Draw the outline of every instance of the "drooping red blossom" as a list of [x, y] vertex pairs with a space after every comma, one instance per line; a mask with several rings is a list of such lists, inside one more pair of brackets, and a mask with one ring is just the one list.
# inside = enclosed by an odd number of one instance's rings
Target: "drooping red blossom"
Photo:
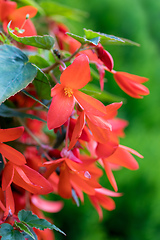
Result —
[[[17, 9], [17, 3], [15, 2], [0, 0], [0, 21], [4, 22], [3, 23], [3, 28], [7, 33], [7, 26], [10, 21], [12, 21], [10, 27], [14, 30], [16, 26], [18, 29], [22, 29], [26, 30], [22, 33], [19, 33], [14, 31], [15, 34], [20, 36], [22, 37], [27, 36], [31, 36], [36, 35], [36, 30], [33, 24], [29, 18], [31, 18], [35, 16], [37, 12], [37, 10], [35, 7], [31, 6], [25, 6]], [[27, 20], [26, 17], [26, 16], [28, 16]]]
[[18, 186], [32, 193], [37, 194], [47, 194], [53, 191], [53, 189], [50, 183], [40, 174], [36, 171], [26, 165], [18, 166], [9, 162], [5, 165], [5, 166], [2, 177], [2, 190], [5, 191], [9, 188], [12, 182]]
[[22, 165], [26, 163], [25, 157], [24, 157], [22, 153], [21, 153], [15, 149], [11, 147], [10, 146], [3, 143], [4, 142], [12, 141], [18, 139], [22, 134], [24, 130], [24, 127], [15, 127], [17, 128], [1, 129], [0, 130], [0, 153], [10, 161], [15, 164], [18, 165]]
[[[102, 143], [105, 143], [109, 141], [111, 130], [112, 132], [112, 127], [108, 120], [112, 118], [117, 115], [117, 110], [122, 106], [122, 102], [118, 103], [114, 103], [107, 106], [106, 107], [106, 112], [104, 116], [97, 116], [90, 114], [89, 114], [84, 111], [79, 112], [79, 116], [76, 123], [73, 131], [69, 148], [70, 149], [75, 145], [79, 137], [81, 136], [83, 128], [84, 128], [85, 124], [85, 118], [90, 131], [92, 132], [93, 136], [95, 141]], [[117, 146], [117, 142], [116, 140], [116, 144]]]
[[90, 72], [89, 61], [87, 55], [81, 54], [76, 58], [70, 66], [65, 69], [61, 75], [60, 80], [61, 84], [57, 83], [54, 88], [52, 88], [51, 92], [51, 96], [53, 97], [51, 105], [48, 112], [48, 117], [47, 122], [49, 130], [50, 129], [56, 128], [60, 126], [66, 122], [69, 117], [70, 117], [74, 107], [75, 101], [88, 113], [99, 116], [103, 116], [105, 113], [105, 107], [102, 103], [90, 96], [83, 93], [77, 90], [85, 86], [90, 80]]
[[142, 77], [135, 75], [124, 72], [120, 72], [112, 71], [115, 80], [121, 89], [130, 96], [134, 98], [141, 98], [145, 95], [148, 95], [149, 93], [149, 91], [147, 87], [141, 84], [143, 83], [147, 81], [148, 81], [148, 79], [144, 77]]
[[114, 65], [113, 59], [110, 53], [104, 49], [102, 45], [99, 43], [96, 47], [96, 49], [98, 57], [110, 71], [113, 69], [113, 65]]
[[97, 211], [100, 219], [101, 221], [103, 217], [103, 215], [102, 211], [101, 206], [106, 209], [110, 211], [111, 211], [115, 209], [115, 204], [114, 200], [109, 197], [118, 197], [122, 195], [121, 193], [116, 193], [107, 189], [103, 188], [98, 188], [96, 189], [95, 190], [95, 194], [93, 195], [89, 195], [90, 200], [93, 205]]

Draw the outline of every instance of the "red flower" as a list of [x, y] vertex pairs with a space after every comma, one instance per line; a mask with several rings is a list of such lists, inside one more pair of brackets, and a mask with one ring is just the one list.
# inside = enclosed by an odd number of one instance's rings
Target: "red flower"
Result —
[[5, 166], [2, 177], [2, 190], [5, 191], [9, 188], [12, 182], [18, 186], [19, 186], [28, 191], [35, 194], [47, 194], [53, 191], [53, 189], [51, 185], [48, 181], [47, 179], [46, 179], [40, 174], [36, 171], [29, 167], [25, 165], [21, 166], [16, 166], [16, 165], [9, 162], [5, 165]]
[[114, 65], [113, 59], [110, 53], [104, 49], [102, 45], [101, 46], [100, 42], [96, 48], [97, 53], [98, 57], [110, 71], [113, 69], [113, 65]]
[[115, 80], [119, 86], [123, 91], [129, 95], [134, 98], [142, 98], [143, 95], [148, 95], [149, 93], [149, 92], [148, 88], [141, 84], [143, 83], [147, 81], [148, 81], [148, 79], [144, 77], [142, 77], [135, 75], [124, 72], [120, 72], [112, 71], [114, 75]]
[[61, 75], [60, 80], [61, 83], [56, 85], [51, 91], [51, 96], [53, 97], [51, 105], [48, 112], [48, 117], [47, 121], [49, 129], [57, 128], [66, 122], [72, 112], [74, 107], [75, 101], [77, 101], [84, 110], [88, 113], [99, 116], [103, 116], [106, 112], [105, 107], [102, 103], [88, 95], [87, 95], [77, 90], [84, 87], [90, 80], [90, 70], [88, 57], [83, 54], [76, 58], [70, 66], [65, 69]]
[[24, 128], [22, 127], [15, 127], [17, 128], [1, 129], [0, 130], [0, 153], [9, 160], [13, 163], [17, 165], [22, 165], [26, 163], [25, 157], [18, 151], [15, 149], [3, 143], [3, 142], [12, 141], [20, 137], [22, 134], [24, 130]]
[[116, 193], [107, 189], [103, 188], [97, 188], [96, 190], [95, 188], [95, 193], [94, 195], [90, 195], [89, 197], [91, 202], [96, 209], [99, 215], [100, 220], [102, 219], [103, 215], [102, 211], [101, 206], [106, 209], [110, 211], [114, 210], [115, 208], [115, 204], [114, 200], [110, 198], [110, 196], [113, 197], [118, 197], [122, 195], [121, 193]]
[[[31, 6], [25, 6], [18, 9], [16, 9], [17, 5], [16, 2], [12, 2], [3, 0], [0, 0], [0, 21], [2, 21], [4, 30], [7, 32], [7, 27], [8, 23], [12, 20], [10, 27], [14, 30], [15, 28], [16, 27], [20, 29], [22, 29], [21, 28], [25, 30], [23, 33], [17, 34], [15, 35], [19, 35], [22, 37], [27, 36], [31, 36], [36, 35], [36, 31], [34, 26], [30, 19], [28, 19], [35, 16], [37, 12], [37, 10], [35, 7]], [[27, 14], [28, 16], [29, 17], [27, 20], [26, 18]]]

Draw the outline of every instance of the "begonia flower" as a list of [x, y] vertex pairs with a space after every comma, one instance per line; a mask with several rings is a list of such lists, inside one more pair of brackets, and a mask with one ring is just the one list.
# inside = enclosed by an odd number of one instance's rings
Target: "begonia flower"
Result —
[[60, 80], [61, 84], [57, 83], [53, 89], [52, 87], [51, 94], [52, 98], [53, 96], [52, 102], [49, 109], [47, 119], [48, 128], [51, 129], [56, 128], [60, 126], [66, 122], [69, 117], [70, 117], [74, 107], [75, 101], [88, 113], [98, 116], [103, 116], [106, 112], [105, 107], [101, 102], [88, 95], [87, 95], [77, 90], [84, 87], [90, 80], [90, 72], [89, 61], [87, 55], [81, 54], [76, 58], [70, 66], [65, 69], [61, 75]]
[[24, 157], [22, 153], [21, 153], [15, 149], [3, 143], [4, 142], [12, 141], [18, 139], [22, 134], [24, 130], [24, 127], [15, 127], [17, 128], [1, 129], [0, 130], [0, 153], [10, 161], [15, 164], [18, 165], [22, 165], [26, 163], [25, 157]]
[[[79, 112], [79, 116], [76, 123], [74, 128], [73, 131], [69, 147], [69, 149], [73, 148], [73, 147], [76, 143], [79, 137], [81, 136], [83, 128], [84, 128], [85, 124], [85, 117], [89, 128], [92, 133], [95, 140], [96, 141], [101, 143], [105, 143], [108, 142], [110, 133], [112, 132], [112, 127], [108, 120], [112, 118], [117, 115], [117, 110], [122, 106], [122, 102], [119, 103], [113, 103], [104, 107], [106, 108], [106, 112], [104, 116], [97, 116], [87, 113], [84, 111]], [[116, 140], [116, 144], [117, 146], [117, 142]]]
[[12, 21], [10, 27], [10, 28], [14, 30], [15, 28], [22, 29], [25, 31], [21, 33], [15, 32], [15, 34], [22, 37], [27, 36], [31, 36], [36, 35], [36, 30], [33, 24], [29, 18], [31, 18], [35, 16], [37, 12], [37, 10], [35, 7], [31, 6], [25, 6], [17, 9], [17, 3], [15, 2], [0, 0], [0, 21], [4, 22], [3, 23], [3, 28], [7, 33], [7, 26], [10, 21]]
[[28, 191], [34, 194], [47, 194], [52, 192], [54, 190], [53, 189], [51, 185], [47, 179], [45, 178], [39, 173], [26, 165], [18, 166], [9, 162], [5, 165], [5, 166], [2, 177], [2, 190], [5, 191], [9, 188], [12, 182], [18, 186], [19, 186]]
[[106, 209], [110, 211], [111, 211], [115, 209], [115, 204], [114, 200], [109, 197], [118, 197], [122, 195], [121, 193], [116, 193], [107, 189], [103, 188], [98, 188], [96, 189], [95, 190], [95, 194], [93, 195], [89, 195], [90, 200], [93, 205], [97, 211], [100, 219], [101, 221], [103, 217], [103, 215], [102, 211], [101, 206]]
[[130, 96], [134, 98], [142, 98], [143, 95], [148, 95], [149, 93], [149, 91], [147, 87], [141, 84], [143, 83], [147, 81], [148, 81], [148, 79], [144, 77], [142, 77], [135, 75], [124, 72], [120, 72], [112, 71], [115, 80], [121, 89]]

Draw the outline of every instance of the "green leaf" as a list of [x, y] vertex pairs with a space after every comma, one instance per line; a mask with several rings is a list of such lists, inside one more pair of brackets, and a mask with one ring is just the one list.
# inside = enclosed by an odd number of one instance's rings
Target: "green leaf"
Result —
[[1, 31], [0, 32], [0, 41], [5, 44], [10, 44], [10, 42], [6, 35]]
[[[30, 231], [34, 237], [35, 240], [38, 240], [37, 236], [31, 227], [27, 226]], [[33, 238], [25, 232], [22, 233], [24, 237], [28, 240], [33, 240]]]
[[47, 228], [56, 230], [65, 235], [66, 234], [54, 225], [47, 221], [48, 220], [38, 218], [38, 216], [37, 216], [30, 211], [21, 210], [20, 212], [19, 210], [18, 216], [19, 220], [24, 223], [28, 225], [30, 227], [34, 227], [38, 229], [43, 230]]
[[87, 38], [76, 35], [72, 33], [67, 32], [66, 34], [70, 36], [78, 41], [82, 44], [84, 45], [85, 44], [91, 44], [98, 45], [99, 41], [100, 41], [100, 37], [98, 36], [99, 37], [95, 37], [93, 38], [88, 40]]
[[6, 104], [1, 104], [0, 107], [0, 116], [5, 117], [13, 117], [26, 118], [35, 119], [46, 123], [46, 121], [40, 118], [35, 115], [29, 114], [22, 112], [18, 111], [17, 109], [11, 108], [5, 105]]
[[48, 35], [40, 36], [23, 37], [19, 37], [14, 34], [12, 29], [10, 29], [10, 27], [11, 21], [10, 21], [7, 26], [8, 32], [12, 38], [18, 42], [22, 43], [23, 44], [33, 46], [39, 48], [50, 50], [53, 46], [55, 42], [54, 38]]
[[128, 40], [124, 38], [120, 38], [113, 35], [110, 35], [98, 32], [93, 31], [89, 29], [85, 29], [84, 27], [84, 30], [86, 38], [90, 40], [91, 39], [98, 37], [100, 37], [100, 42], [103, 44], [116, 44], [120, 45], [118, 44], [125, 45], [132, 45], [139, 46], [139, 44], [130, 40]]
[[85, 12], [78, 9], [71, 8], [67, 6], [63, 5], [53, 1], [42, 1], [40, 4], [44, 11], [47, 16], [55, 16], [59, 15], [69, 19], [80, 21], [82, 21], [84, 18], [85, 17], [89, 15]]
[[15, 221], [15, 226], [19, 228], [21, 230], [25, 232], [30, 236], [31, 236], [32, 239], [36, 240], [36, 239], [28, 227], [28, 226], [21, 222], [19, 222]]
[[118, 102], [122, 101], [125, 102], [125, 100], [120, 97], [114, 95], [107, 92], [103, 90], [104, 91], [100, 91], [99, 87], [95, 86], [97, 85], [91, 84], [87, 84], [84, 88], [81, 89], [84, 93], [88, 94], [93, 97], [103, 102], [103, 103], [112, 102]]
[[19, 49], [13, 46], [7, 45], [1, 45], [0, 48], [0, 87], [1, 91], [0, 100], [0, 104], [10, 97], [10, 96], [14, 95], [18, 92], [24, 88], [30, 83], [32, 82], [35, 77], [37, 73], [37, 69], [29, 62], [28, 61], [28, 57]]
[[10, 224], [6, 223], [2, 224], [0, 226], [0, 236], [2, 237], [1, 240], [25, 240], [25, 239], [21, 233], [19, 231], [15, 230], [14, 229]]
[[[50, 100], [51, 98], [51, 88], [49, 80], [51, 75], [45, 74], [39, 69], [45, 68], [49, 66], [49, 64], [45, 59], [38, 55], [33, 55], [35, 56], [30, 56], [29, 60], [38, 67], [38, 72], [36, 77], [33, 83], [36, 89], [36, 91], [38, 95], [41, 99], [45, 99]], [[43, 92], [42, 90], [43, 88]]]

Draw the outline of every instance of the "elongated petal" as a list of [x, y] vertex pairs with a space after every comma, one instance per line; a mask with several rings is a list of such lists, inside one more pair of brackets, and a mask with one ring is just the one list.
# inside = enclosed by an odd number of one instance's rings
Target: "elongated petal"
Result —
[[102, 160], [103, 162], [106, 174], [112, 186], [117, 193], [118, 189], [118, 188], [113, 174], [108, 162], [104, 160]]
[[24, 127], [20, 126], [22, 127], [11, 128], [5, 129], [0, 129], [0, 142], [3, 142], [12, 141], [20, 137], [22, 134], [24, 130]]
[[103, 214], [102, 209], [96, 197], [94, 196], [89, 196], [90, 200], [92, 204], [95, 208], [98, 213], [100, 221], [101, 220], [103, 219]]
[[77, 90], [75, 90], [74, 93], [74, 95], [77, 101], [84, 110], [86, 113], [91, 114], [98, 116], [104, 116], [106, 114], [106, 110], [104, 105], [101, 102], [94, 98], [84, 93]]
[[51, 201], [40, 198], [39, 196], [33, 195], [31, 198], [31, 202], [38, 208], [44, 211], [53, 213], [58, 212], [62, 209], [63, 206], [63, 202], [59, 201]]
[[141, 158], [144, 158], [142, 155], [133, 149], [130, 148], [122, 145], [119, 145], [120, 147], [121, 148], [128, 151], [129, 152]]
[[53, 190], [52, 186], [48, 180], [46, 179], [40, 174], [36, 171], [32, 169], [25, 165], [20, 167], [15, 166], [15, 174], [13, 180], [14, 183], [19, 186], [23, 188], [32, 193], [37, 194], [47, 194], [52, 192]]
[[0, 153], [9, 160], [13, 163], [17, 165], [24, 165], [26, 162], [25, 158], [22, 153], [21, 153], [15, 149], [5, 144], [1, 143], [0, 144]]
[[110, 211], [114, 210], [115, 208], [115, 204], [114, 200], [107, 196], [105, 196], [101, 194], [97, 194], [97, 196], [98, 200], [102, 207]]
[[14, 170], [13, 165], [8, 162], [5, 166], [4, 171], [3, 169], [2, 182], [2, 190], [5, 191], [11, 184], [13, 180], [14, 172]]
[[72, 194], [71, 192], [71, 188], [70, 177], [69, 170], [68, 166], [64, 163], [63, 163], [60, 169], [60, 174], [58, 188], [58, 192], [61, 197], [69, 199], [67, 198], [71, 198]]
[[119, 197], [123, 195], [121, 193], [117, 193], [112, 191], [105, 188], [98, 188], [96, 189], [95, 190], [95, 191], [104, 195], [105, 195], [113, 197]]
[[62, 85], [69, 87], [73, 89], [79, 89], [84, 87], [90, 80], [90, 70], [88, 57], [84, 54], [82, 54], [75, 58], [75, 59], [72, 64], [65, 69], [60, 78], [60, 81]]
[[16, 2], [8, 1], [3, 1], [1, 0], [0, 3], [0, 21], [2, 21], [2, 22], [6, 19], [7, 19], [10, 14], [16, 9], [17, 5], [17, 4]]
[[72, 134], [72, 136], [69, 147], [69, 151], [72, 147], [73, 148], [77, 141], [79, 137], [80, 137], [85, 124], [85, 117], [84, 110], [79, 116], [76, 122], [76, 124]]
[[73, 110], [75, 101], [73, 96], [70, 97], [66, 96], [65, 95], [63, 91], [62, 91], [53, 97], [52, 102], [49, 109], [47, 117], [47, 124], [49, 129], [53, 129], [59, 127], [65, 123], [67, 121], [71, 114]]
[[13, 196], [12, 191], [10, 185], [6, 190], [6, 209], [4, 213], [4, 217], [10, 216], [14, 214], [15, 210], [15, 205]]
[[123, 78], [123, 80], [128, 81], [128, 80], [138, 83], [142, 84], [143, 83], [149, 80], [148, 78], [139, 76], [137, 75], [132, 74], [125, 72], [116, 72], [115, 75], [116, 77]]
[[135, 170], [139, 168], [138, 164], [134, 157], [126, 150], [122, 148], [119, 146], [112, 156], [109, 157], [105, 160], [111, 163], [117, 164], [121, 166], [125, 167], [131, 170]]
[[114, 77], [117, 83], [122, 90], [132, 97], [137, 98], [142, 98], [143, 95], [148, 95], [149, 93], [149, 92], [148, 88], [141, 84], [142, 83], [147, 81], [149, 79], [141, 77], [134, 75], [122, 72], [115, 72], [114, 75]]

